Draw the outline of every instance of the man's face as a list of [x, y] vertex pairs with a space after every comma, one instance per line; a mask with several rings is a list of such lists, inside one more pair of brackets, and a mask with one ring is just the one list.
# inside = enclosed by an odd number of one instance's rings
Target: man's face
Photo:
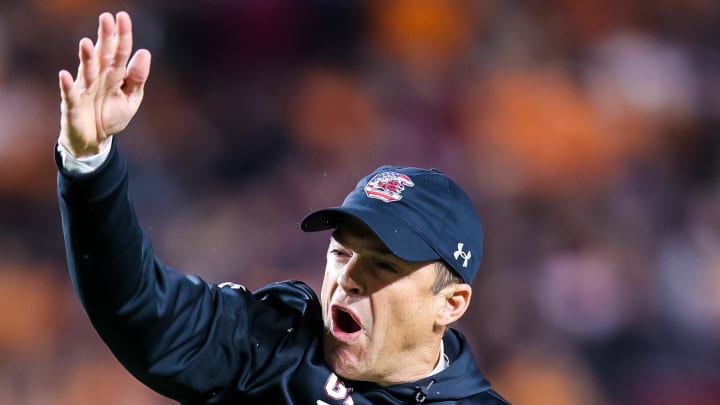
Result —
[[325, 328], [324, 348], [325, 360], [332, 370], [343, 378], [391, 384], [406, 381], [411, 378], [429, 374], [438, 359], [438, 334], [442, 334], [442, 327], [436, 326], [436, 314], [443, 303], [442, 296], [432, 294], [431, 287], [437, 275], [435, 262], [412, 263], [401, 260], [389, 252], [381, 240], [362, 224], [357, 222], [348, 222], [336, 229], [331, 239], [327, 255], [327, 262], [321, 295]]

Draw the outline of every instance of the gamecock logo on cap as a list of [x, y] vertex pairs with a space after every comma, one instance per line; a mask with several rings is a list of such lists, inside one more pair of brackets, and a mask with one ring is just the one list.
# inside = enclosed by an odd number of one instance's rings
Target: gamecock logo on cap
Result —
[[405, 189], [405, 187], [414, 187], [413, 181], [406, 175], [395, 172], [383, 172], [375, 175], [367, 184], [365, 188], [365, 192], [368, 197], [377, 199], [388, 202], [398, 201], [402, 199], [402, 193]]

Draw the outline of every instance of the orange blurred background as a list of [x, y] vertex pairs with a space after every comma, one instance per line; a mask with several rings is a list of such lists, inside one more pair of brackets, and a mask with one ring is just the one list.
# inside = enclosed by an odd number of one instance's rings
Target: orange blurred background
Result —
[[83, 36], [94, 37], [99, 12], [121, 7], [133, 16], [136, 45], [153, 51], [153, 67], [142, 110], [118, 141], [130, 163], [132, 198], [160, 256], [170, 265], [213, 282], [234, 281], [256, 288], [277, 279], [298, 278], [320, 287], [326, 236], [300, 233], [297, 222], [310, 210], [339, 203], [360, 177], [383, 163], [437, 167], [461, 183], [476, 203], [486, 229], [486, 251], [471, 310], [457, 326], [470, 338], [482, 370], [501, 393], [516, 404], [720, 404], [720, 66], [720, 3], [710, 0], [650, 0], [645, 2], [566, 0], [556, 2], [441, 0], [260, 1], [144, 2], [8, 0], [0, 4], [0, 404], [170, 404], [137, 382], [115, 361], [90, 326], [68, 280], [56, 196], [52, 151], [59, 127], [58, 69], [77, 66], [77, 41]]

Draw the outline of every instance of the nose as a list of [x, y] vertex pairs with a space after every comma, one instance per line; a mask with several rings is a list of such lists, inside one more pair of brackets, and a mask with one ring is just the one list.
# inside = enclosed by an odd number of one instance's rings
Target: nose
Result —
[[349, 296], [356, 296], [364, 294], [364, 289], [362, 285], [362, 268], [361, 261], [359, 261], [357, 257], [352, 257], [339, 272], [336, 282]]

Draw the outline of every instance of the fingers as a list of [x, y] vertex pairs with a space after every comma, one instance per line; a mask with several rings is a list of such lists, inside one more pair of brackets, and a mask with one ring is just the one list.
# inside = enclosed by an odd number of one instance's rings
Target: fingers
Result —
[[132, 25], [130, 17], [126, 12], [120, 12], [117, 14], [116, 25], [116, 47], [115, 54], [112, 65], [114, 67], [125, 67], [128, 62], [131, 53], [133, 41], [132, 30]]
[[59, 85], [61, 94], [61, 98], [69, 107], [72, 103], [72, 99], [74, 95], [74, 85], [72, 75], [66, 70], [61, 70], [58, 74]]
[[95, 55], [92, 42], [89, 38], [84, 38], [80, 41], [79, 48], [79, 54], [80, 64], [78, 70], [78, 77], [79, 83], [82, 89], [87, 89], [93, 86], [99, 75], [99, 70], [98, 61]]
[[132, 25], [130, 17], [126, 12], [118, 12], [116, 18], [114, 29], [115, 29], [113, 41], [112, 60], [107, 71], [107, 76], [105, 80], [105, 87], [109, 89], [121, 86], [127, 74], [126, 67], [131, 54], [133, 41], [132, 30]]
[[93, 44], [91, 40], [87, 38], [83, 38], [79, 43], [78, 52], [79, 63], [76, 81], [74, 81], [72, 75], [66, 70], [61, 70], [58, 74], [59, 85], [61, 92], [61, 99], [69, 106], [75, 103], [73, 101], [77, 96], [78, 91], [85, 91], [94, 84], [98, 76], [97, 62], [94, 56]]
[[102, 70], [111, 65], [115, 49], [114, 39], [115, 33], [115, 21], [111, 13], [105, 12], [99, 16], [98, 29], [98, 37], [95, 46], [95, 55], [99, 61], [99, 68]]
[[151, 62], [151, 53], [145, 49], [140, 49], [135, 54], [128, 64], [127, 74], [123, 88], [124, 93], [129, 96], [134, 94], [141, 93], [145, 83], [147, 80], [149, 75]]
[[71, 106], [73, 99], [80, 96], [81, 92], [89, 91], [91, 92], [116, 89], [122, 86], [122, 90], [128, 95], [141, 92], [149, 74], [151, 56], [148, 50], [139, 50], [128, 63], [133, 47], [132, 22], [129, 14], [121, 10], [115, 17], [107, 12], [100, 14], [98, 22], [98, 37], [95, 44], [88, 38], [81, 39], [78, 48], [79, 65], [74, 84], [71, 74], [64, 70], [59, 73], [59, 84], [63, 100]]

